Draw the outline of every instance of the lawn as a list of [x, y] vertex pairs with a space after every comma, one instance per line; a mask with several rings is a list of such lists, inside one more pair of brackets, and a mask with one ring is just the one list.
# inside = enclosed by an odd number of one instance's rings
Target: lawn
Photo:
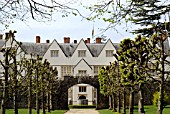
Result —
[[[51, 113], [46, 112], [46, 114], [65, 114], [63, 113], [67, 111], [65, 110], [54, 110], [56, 111], [51, 111]], [[28, 109], [19, 109], [19, 114], [27, 114], [28, 113]], [[14, 114], [13, 109], [7, 109], [6, 112], [6, 114], [13, 114], [13, 112]], [[36, 114], [36, 110], [32, 110], [32, 114]], [[40, 110], [40, 114], [43, 114], [41, 112]]]
[[[145, 106], [145, 110], [146, 114], [157, 114], [157, 107], [153, 106], [149, 105], [151, 106]], [[118, 114], [116, 112], [112, 112], [112, 111], [108, 109], [104, 109], [102, 110], [97, 110], [101, 113], [99, 114]], [[170, 114], [170, 105], [166, 107], [165, 107], [163, 111], [163, 114]], [[138, 114], [138, 110], [137, 107], [135, 107], [134, 112], [134, 114]], [[128, 114], [128, 108], [127, 110], [127, 114]]]

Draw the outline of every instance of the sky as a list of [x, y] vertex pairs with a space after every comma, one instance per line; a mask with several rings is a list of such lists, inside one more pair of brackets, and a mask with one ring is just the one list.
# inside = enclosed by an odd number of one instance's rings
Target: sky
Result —
[[[81, 41], [79, 40], [82, 39], [91, 38], [91, 42], [95, 41], [92, 38], [92, 30], [94, 25], [94, 36], [96, 37], [100, 36], [99, 37], [103, 34], [107, 39], [109, 38], [115, 43], [119, 43], [122, 39], [127, 38], [132, 38], [135, 36], [131, 34], [124, 31], [126, 30], [122, 28], [124, 27], [119, 26], [117, 29], [118, 29], [118, 32], [117, 33], [114, 29], [106, 31], [106, 32], [103, 33], [102, 34], [100, 29], [103, 28], [107, 27], [107, 23], [104, 22], [100, 20], [90, 21], [88, 21], [84, 19], [82, 19], [82, 17], [70, 15], [67, 17], [63, 18], [60, 13], [57, 13], [52, 17], [56, 20], [47, 23], [39, 22], [34, 21], [36, 20], [29, 19], [25, 22], [19, 21], [20, 20], [15, 20], [13, 24], [9, 25], [9, 29], [5, 30], [5, 32], [9, 31], [10, 30], [15, 30], [17, 31], [16, 36], [16, 40], [23, 42], [35, 42], [36, 40], [35, 38], [37, 35], [41, 37], [41, 43], [45, 43], [47, 41], [45, 40], [50, 40], [51, 43], [55, 38], [59, 43], [63, 43], [63, 38], [66, 37], [70, 37], [72, 42], [75, 40]], [[80, 6], [75, 6], [78, 7]]]

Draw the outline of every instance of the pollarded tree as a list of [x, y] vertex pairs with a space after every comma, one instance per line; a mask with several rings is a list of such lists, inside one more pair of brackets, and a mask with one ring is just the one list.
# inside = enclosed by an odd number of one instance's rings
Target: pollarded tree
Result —
[[143, 91], [143, 87], [144, 83], [150, 78], [147, 75], [148, 70], [146, 68], [147, 64], [148, 66], [148, 61], [151, 59], [149, 49], [150, 51], [149, 47], [150, 43], [149, 45], [149, 40], [147, 38], [143, 37], [142, 38], [139, 34], [135, 39], [133, 43], [134, 47], [133, 45], [133, 51], [135, 52], [132, 57], [136, 64], [135, 63], [134, 74], [136, 78], [137, 76], [137, 80], [135, 80], [135, 83], [138, 84], [138, 90], [139, 96], [138, 109], [138, 113], [141, 114], [145, 113], [144, 108], [144, 102]]
[[18, 60], [18, 58], [16, 58], [20, 55], [18, 54], [24, 54], [21, 49], [18, 48], [20, 48], [20, 44], [19, 43], [13, 47], [11, 53], [10, 51], [11, 58], [9, 66], [10, 67], [9, 76], [10, 82], [9, 86], [11, 86], [13, 91], [13, 102], [14, 114], [18, 114], [18, 93], [19, 89], [18, 88], [19, 86], [22, 82], [21, 78], [22, 76], [22, 65], [21, 61], [23, 60]]
[[120, 113], [120, 92], [119, 94], [120, 90], [119, 78], [118, 65], [116, 62], [109, 65], [110, 66], [102, 67], [102, 68], [99, 73], [98, 78], [100, 85], [100, 92], [105, 95], [110, 96], [111, 96], [112, 100], [112, 105], [111, 109], [112, 107], [114, 111], [116, 111], [115, 102], [116, 104], [115, 99], [116, 95], [118, 97], [117, 101], [118, 99], [117, 106], [118, 104], [117, 111], [118, 112]]
[[[110, 109], [111, 107], [113, 111], [116, 111], [115, 104], [115, 102], [114, 97], [115, 97], [112, 91], [111, 90], [111, 86], [109, 78], [108, 79], [109, 75], [108, 77], [108, 71], [106, 70], [109, 70], [109, 66], [105, 67], [102, 67], [99, 72], [98, 78], [100, 86], [100, 93], [104, 95], [106, 95], [110, 97], [110, 105], [111, 103]], [[109, 82], [107, 81], [109, 80]]]
[[[3, 59], [1, 61], [0, 59], [0, 64], [1, 64], [4, 76], [2, 77], [4, 85], [3, 89], [3, 93], [1, 107], [1, 113], [4, 114], [5, 114], [6, 107], [7, 102], [6, 104], [8, 94], [8, 90], [9, 86], [13, 87], [13, 93], [14, 113], [17, 114], [18, 114], [17, 97], [19, 96], [17, 95], [18, 89], [17, 90], [18, 82], [18, 78], [21, 74], [22, 71], [18, 69], [19, 64], [19, 60], [17, 59], [18, 55], [22, 55], [23, 54], [20, 48], [20, 43], [17, 42], [14, 38], [15, 36], [13, 35], [17, 32], [16, 31], [12, 32], [13, 31], [9, 31], [9, 33], [6, 33], [4, 46], [1, 49], [0, 48]], [[10, 78], [11, 83], [10, 85], [8, 84]]]
[[166, 41], [167, 39], [167, 35], [163, 34], [155, 34], [150, 38], [150, 42], [153, 44], [149, 46], [150, 50], [150, 51], [152, 58], [151, 62], [150, 60], [151, 66], [149, 69], [151, 69], [152, 72], [154, 72], [154, 76], [153, 74], [152, 79], [158, 82], [159, 84], [159, 93], [160, 91], [158, 102], [158, 114], [162, 114], [163, 108], [163, 96], [164, 98], [163, 94], [165, 90], [164, 88], [166, 79], [165, 76], [166, 74], [170, 74], [166, 71], [169, 69], [165, 69], [165, 66], [169, 65], [169, 60], [167, 60], [168, 56], [168, 52], [165, 50], [167, 50], [165, 46]]
[[133, 114], [134, 104], [134, 91], [135, 81], [137, 78], [135, 75], [134, 71], [135, 67], [135, 63], [132, 57], [130, 57], [134, 55], [132, 54], [135, 53], [132, 48], [133, 47], [132, 40], [128, 39], [123, 39], [125, 40], [121, 41], [120, 45], [120, 49], [118, 51], [118, 55], [119, 53], [118, 59], [120, 62], [120, 67], [121, 77], [121, 81], [124, 86], [128, 86], [130, 89], [129, 107], [129, 114]]

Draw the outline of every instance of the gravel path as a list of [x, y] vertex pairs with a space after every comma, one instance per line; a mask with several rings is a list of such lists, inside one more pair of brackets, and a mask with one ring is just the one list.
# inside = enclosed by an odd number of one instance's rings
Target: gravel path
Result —
[[99, 114], [99, 112], [94, 109], [71, 109], [69, 110], [65, 113], [63, 114]]

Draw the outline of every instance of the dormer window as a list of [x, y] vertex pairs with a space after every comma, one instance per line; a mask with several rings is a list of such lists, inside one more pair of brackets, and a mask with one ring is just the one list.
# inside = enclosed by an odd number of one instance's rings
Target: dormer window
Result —
[[60, 51], [58, 50], [51, 50], [51, 57], [58, 57], [59, 56], [58, 52]]
[[106, 50], [106, 57], [113, 57], [113, 50]]
[[86, 50], [78, 50], [78, 57], [86, 57]]

